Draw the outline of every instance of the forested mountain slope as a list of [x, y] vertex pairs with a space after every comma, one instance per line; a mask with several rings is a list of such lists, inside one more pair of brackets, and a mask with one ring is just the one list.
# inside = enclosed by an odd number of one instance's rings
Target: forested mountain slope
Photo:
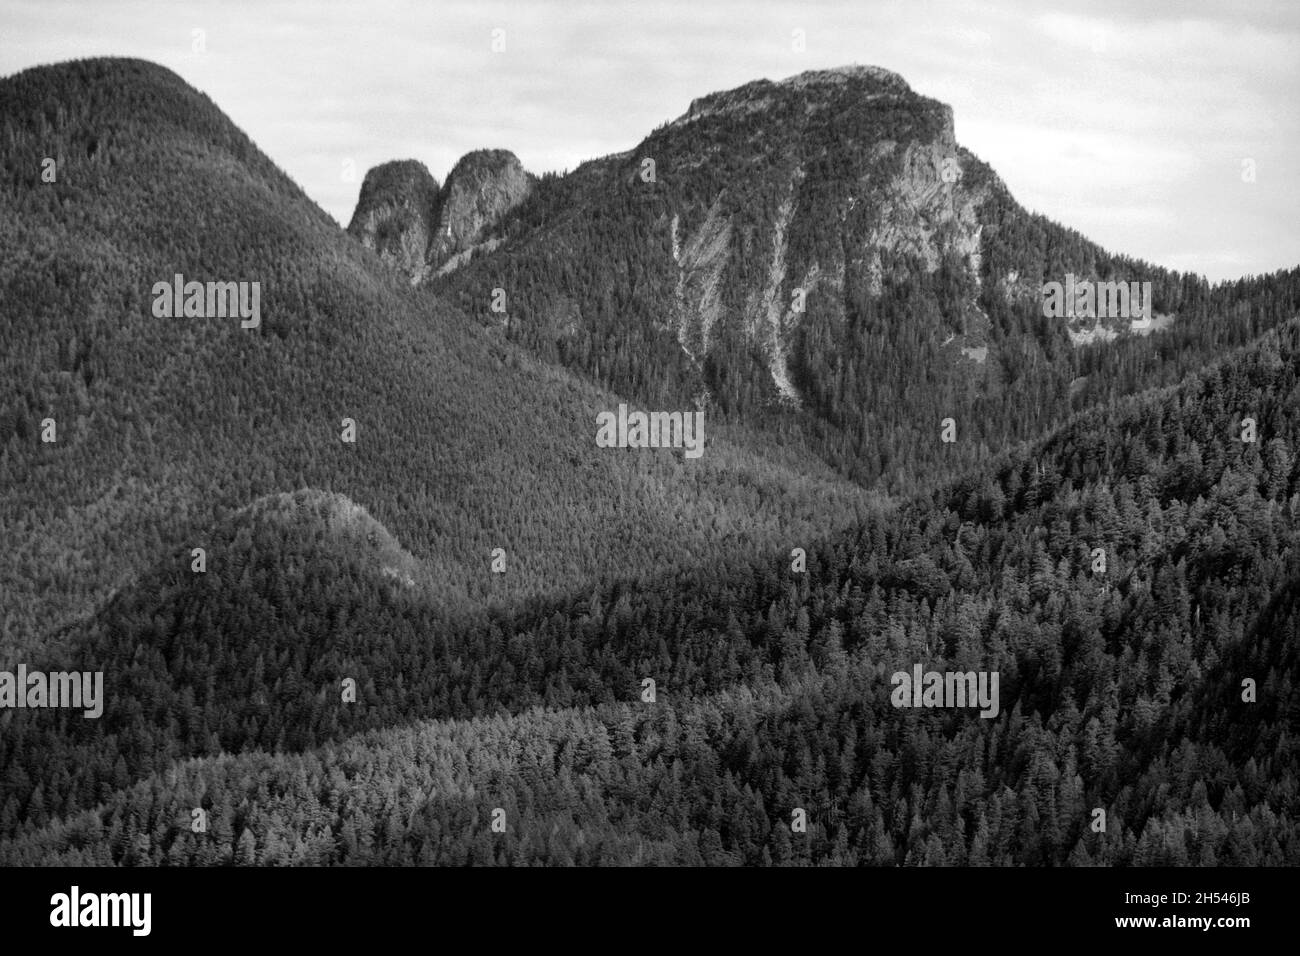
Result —
[[[544, 358], [576, 368], [618, 391], [666, 407], [701, 399], [719, 414], [811, 441], [821, 457], [857, 480], [908, 493], [917, 482], [979, 464], [1019, 441], [1033, 438], [1091, 404], [1178, 378], [1300, 312], [1300, 280], [1294, 272], [1219, 287], [1102, 249], [1075, 232], [1020, 207], [992, 169], [956, 142], [951, 108], [915, 93], [901, 77], [876, 67], [852, 67], [763, 82], [703, 97], [627, 152], [593, 160], [564, 176], [544, 175], [531, 195], [486, 232], [467, 263], [430, 279], [435, 289]], [[1151, 285], [1152, 323], [1133, 334], [1130, 319], [1044, 318], [1041, 288], [1068, 277]], [[943, 420], [952, 418], [959, 440], [950, 448], [939, 443]]]
[[[346, 495], [382, 523], [421, 564], [428, 597], [454, 609], [549, 592], [558, 582], [730, 560], [752, 548], [846, 525], [869, 498], [802, 453], [706, 423], [704, 457], [684, 462], [681, 452], [596, 449], [596, 413], [616, 408], [620, 398], [530, 357], [425, 291], [412, 291], [337, 227], [206, 98], [164, 67], [112, 58], [37, 68], [0, 80], [0, 483], [0, 590], [0, 663], [13, 662], [39, 638], [90, 613], [117, 588], [130, 586], [168, 555], [183, 569], [209, 529], [262, 496], [310, 488]], [[178, 273], [186, 280], [260, 283], [260, 326], [244, 329], [239, 318], [158, 317], [153, 287]], [[505, 551], [505, 574], [490, 571], [495, 548]], [[355, 423], [355, 443], [344, 442], [345, 418]], [[55, 181], [45, 182], [46, 158], [54, 160]], [[209, 571], [230, 575], [213, 553]]]
[[[668, 585], [614, 585], [502, 618], [448, 625], [363, 569], [349, 573], [348, 616], [326, 629], [269, 615], [255, 645], [200, 643], [196, 661], [185, 633], [238, 634], [231, 617], [278, 592], [274, 568], [226, 598], [194, 577], [120, 598], [82, 639], [88, 660], [140, 660], [130, 700], [148, 700], [178, 721], [164, 734], [146, 713], [128, 730], [116, 717], [51, 732], [24, 714], [1, 737], [7, 862], [741, 862], [1293, 865], [1297, 863], [1296, 588], [1300, 575], [1300, 323], [1292, 322], [1182, 383], [1087, 412], [1016, 457], [809, 548], [807, 573], [794, 572], [785, 553], [761, 554], [747, 573], [703, 571]], [[967, 709], [901, 709], [891, 705], [891, 675], [918, 664], [928, 669], [998, 672], [999, 713], [988, 720]], [[274, 705], [258, 713], [219, 681], [244, 678], [251, 653], [275, 660]], [[339, 733], [421, 717], [478, 718], [475, 722], [433, 722], [337, 742]], [[99, 778], [87, 755], [117, 749], [129, 755], [118, 780]], [[357, 704], [339, 704], [334, 680], [348, 668], [365, 668]], [[219, 756], [219, 749], [322, 746], [305, 754]], [[187, 822], [196, 805], [220, 822], [199, 836]], [[792, 810], [807, 811], [808, 833], [789, 831]], [[494, 809], [506, 808], [507, 834], [489, 829]], [[330, 593], [306, 602], [332, 618]], [[657, 681], [653, 703], [640, 696], [645, 677]], [[174, 766], [185, 753], [209, 753], [209, 759]], [[207, 704], [187, 698], [208, 681]], [[158, 776], [129, 785], [152, 765]]]

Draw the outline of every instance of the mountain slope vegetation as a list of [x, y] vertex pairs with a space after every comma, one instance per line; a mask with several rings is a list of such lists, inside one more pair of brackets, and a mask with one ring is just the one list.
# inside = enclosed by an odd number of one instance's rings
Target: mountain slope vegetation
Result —
[[[595, 448], [596, 413], [617, 408], [620, 398], [534, 360], [423, 290], [411, 291], [340, 230], [208, 100], [167, 69], [134, 60], [92, 60], [30, 70], [0, 81], [4, 214], [0, 221], [0, 399], [0, 576], [7, 598], [0, 616], [0, 662], [93, 610], [117, 588], [127, 586], [172, 548], [202, 546], [206, 529], [259, 497], [309, 488], [345, 494], [392, 531], [426, 568], [437, 599], [465, 608], [549, 591], [558, 580], [596, 579], [616, 568], [651, 569], [730, 559], [751, 547], [842, 526], [871, 504], [872, 495], [839, 479], [813, 458], [727, 428], [707, 429], [705, 457], [687, 463], [678, 451], [604, 451]], [[243, 329], [238, 318], [156, 318], [152, 288], [178, 274], [191, 281], [259, 282], [261, 325]], [[506, 551], [506, 573], [489, 570], [497, 547]], [[40, 178], [46, 156], [56, 159], [56, 182]], [[47, 418], [55, 422], [54, 443], [42, 442]], [[356, 442], [344, 443], [345, 418], [354, 423]]]
[[[41, 732], [46, 715], [15, 714], [2, 743], [9, 859], [117, 862], [711, 862], [1294, 865], [1298, 860], [1294, 738], [1300, 469], [1291, 452], [1299, 438], [1300, 322], [1183, 383], [1080, 416], [1020, 461], [909, 504], [810, 548], [806, 574], [772, 554], [742, 575], [703, 572], [663, 589], [643, 582], [464, 626], [431, 626], [430, 613], [376, 586], [340, 597], [354, 619], [326, 629], [330, 598], [309, 587], [295, 617], [266, 614], [256, 642], [194, 643], [190, 636], [241, 634], [231, 621], [283, 589], [272, 567], [231, 597], [189, 578], [159, 601], [150, 585], [102, 622], [90, 660], [153, 661], [153, 686], [137, 667], [127, 697], [184, 717], [135, 756], [120, 741], [145, 742], [158, 719], [147, 714], [128, 733], [115, 716]], [[893, 707], [890, 676], [918, 663], [929, 669], [1000, 673], [999, 714]], [[446, 721], [339, 743], [343, 729], [388, 726], [417, 714]], [[180, 809], [192, 804], [226, 821], [213, 838], [195, 838]], [[336, 677], [355, 670], [365, 691], [352, 708], [338, 702]], [[488, 826], [492, 810], [506, 806], [520, 834], [498, 841]], [[802, 840], [784, 825], [795, 807], [817, 823]], [[1262, 425], [1259, 442], [1240, 440], [1243, 408]], [[101, 754], [133, 757], [115, 784]], [[248, 748], [309, 750], [309, 754], [222, 755]], [[644, 677], [657, 680], [656, 700], [637, 698]], [[1089, 827], [1097, 808], [1111, 821], [1100, 834]], [[176, 709], [206, 685], [208, 703]], [[175, 757], [207, 753], [207, 759], [176, 769]], [[85, 753], [61, 750], [80, 736], [89, 741]], [[161, 786], [149, 769], [187, 782]], [[274, 682], [249, 656], [273, 662]]]
[[[543, 176], [533, 194], [489, 232], [491, 244], [464, 266], [432, 280], [433, 287], [470, 313], [550, 360], [582, 371], [621, 393], [664, 406], [706, 400], [715, 414], [807, 440], [822, 458], [855, 480], [905, 495], [920, 481], [945, 480], [1043, 432], [1094, 403], [1170, 382], [1300, 313], [1300, 275], [1291, 273], [1218, 286], [1101, 249], [1076, 232], [1021, 208], [992, 169], [955, 141], [951, 108], [914, 92], [901, 77], [878, 68], [852, 67], [751, 84], [703, 98], [627, 152], [591, 161], [566, 176]], [[1053, 319], [1043, 317], [1041, 287], [1071, 274], [1091, 280], [1150, 283], [1154, 334], [1131, 333], [1129, 319]], [[953, 419], [959, 440], [948, 448], [939, 441], [945, 419]]]
[[[706, 96], [632, 152], [538, 181], [485, 211], [469, 202], [453, 268], [416, 286], [327, 218], [205, 98], [167, 70], [139, 61], [90, 59], [0, 79], [0, 334], [14, 347], [0, 356], [1, 665], [104, 673], [104, 715], [40, 708], [0, 709], [0, 864], [382, 864], [1293, 865], [1300, 862], [1295, 734], [1300, 565], [1300, 271], [1216, 286], [1111, 255], [1013, 204], [993, 174], [951, 141], [951, 115], [881, 70], [836, 71]], [[1036, 282], [1064, 270], [1149, 278], [1172, 327], [1078, 347], [1036, 307]], [[595, 415], [624, 403], [706, 411], [706, 455], [595, 446]], [[179, 272], [188, 279], [260, 282], [262, 322], [154, 316], [151, 289]], [[895, 706], [893, 675], [923, 669], [999, 675], [997, 711]], [[939, 442], [939, 411], [952, 405], [959, 441]], [[777, 305], [809, 291], [799, 319]], [[490, 309], [493, 288], [506, 290], [506, 317]]]

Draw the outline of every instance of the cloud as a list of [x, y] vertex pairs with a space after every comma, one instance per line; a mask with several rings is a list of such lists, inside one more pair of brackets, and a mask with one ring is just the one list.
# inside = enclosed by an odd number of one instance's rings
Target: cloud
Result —
[[[1281, 0], [1237, 10], [1209, 0], [1132, 4], [1127, 0], [1098, 0], [1050, 9], [1030, 0], [1001, 3], [889, 0], [874, 3], [606, 0], [595, 2], [460, 0], [323, 4], [310, 0], [248, 0], [219, 4], [186, 2], [7, 0], [0, 72], [84, 56], [132, 55], [163, 63], [206, 92], [339, 223], [347, 223], [366, 167], [393, 158], [419, 158], [441, 180], [461, 154], [485, 146], [511, 148], [533, 172], [574, 168], [587, 158], [630, 149], [655, 126], [684, 112], [692, 98], [754, 80], [853, 63], [877, 64], [901, 73], [917, 91], [953, 105], [959, 141], [993, 166], [1021, 201], [1115, 250], [1221, 279], [1300, 263], [1299, 120], [1293, 106], [1300, 89], [1300, 8]], [[1245, 185], [1239, 173], [1244, 158], [1257, 160], [1258, 179]], [[505, 52], [492, 52], [492, 30], [505, 30]], [[194, 29], [204, 30], [206, 52], [192, 50]], [[345, 159], [358, 166], [352, 182], [342, 175]], [[794, 29], [805, 31], [806, 48], [794, 49]]]

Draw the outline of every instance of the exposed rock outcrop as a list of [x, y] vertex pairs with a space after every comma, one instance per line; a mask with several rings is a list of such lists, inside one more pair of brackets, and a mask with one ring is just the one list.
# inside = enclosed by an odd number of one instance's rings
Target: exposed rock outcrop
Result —
[[455, 165], [442, 188], [424, 166], [415, 160], [393, 161], [371, 169], [366, 175], [349, 230], [368, 248], [375, 250], [385, 262], [417, 283], [438, 272], [446, 273], [464, 264], [481, 245], [490, 250], [499, 242], [483, 241], [486, 234], [531, 193], [535, 180], [507, 150], [481, 150], [467, 154]]
[[362, 185], [358, 202], [347, 231], [364, 245], [377, 253], [383, 261], [404, 274], [414, 277], [422, 273], [427, 262], [431, 241], [436, 231], [439, 184], [423, 164], [413, 159], [385, 163], [368, 171]]
[[1058, 272], [1137, 278], [1141, 264], [1120, 261], [1059, 226], [1024, 211], [992, 169], [957, 143], [951, 107], [914, 91], [899, 75], [876, 67], [852, 66], [754, 82], [696, 99], [682, 116], [659, 127], [634, 148], [592, 160], [567, 175], [538, 182], [535, 214], [509, 215], [524, 192], [523, 174], [491, 153], [465, 168], [466, 189], [449, 177], [437, 256], [452, 254], [437, 274], [442, 291], [457, 295], [486, 322], [501, 322], [482, 290], [507, 287], [520, 339], [627, 388], [664, 387], [742, 407], [794, 403], [818, 414], [845, 417], [835, 406], [874, 400], [870, 383], [894, 374], [876, 361], [886, 351], [903, 357], [894, 362], [932, 369], [938, 386], [961, 391], [975, 379], [997, 388], [1009, 353], [1040, 351], [1080, 339], [1062, 324], [1026, 340], [1025, 329], [1037, 328], [1042, 286]]
[[[982, 209], [996, 186], [985, 167], [969, 178], [964, 167], [979, 165], [956, 142], [951, 108], [916, 94], [899, 75], [876, 67], [853, 66], [805, 73], [779, 82], [761, 81], [694, 100], [687, 112], [631, 156], [657, 154], [661, 167], [678, 176], [736, 160], [723, 143], [733, 143], [755, 158], [738, 170], [747, 182], [723, 190], [700, 216], [702, 204], [672, 216], [674, 259], [679, 274], [673, 324], [682, 348], [698, 363], [707, 356], [715, 328], [730, 320], [765, 359], [772, 386], [785, 401], [800, 401], [790, 354], [814, 295], [822, 314], [844, 319], [846, 288], [856, 282], [876, 297], [884, 294], [886, 264], [906, 257], [931, 274], [945, 261], [959, 261], [972, 290], [980, 288]], [[972, 296], [947, 339], [977, 362], [985, 357], [987, 320]], [[727, 295], [727, 282], [743, 276], [744, 298]]]
[[485, 234], [528, 196], [533, 187], [533, 177], [525, 171], [515, 155], [507, 150], [493, 149], [472, 152], [461, 158], [448, 176], [439, 198], [438, 224], [429, 259], [432, 265], [440, 265], [458, 254], [475, 246]]

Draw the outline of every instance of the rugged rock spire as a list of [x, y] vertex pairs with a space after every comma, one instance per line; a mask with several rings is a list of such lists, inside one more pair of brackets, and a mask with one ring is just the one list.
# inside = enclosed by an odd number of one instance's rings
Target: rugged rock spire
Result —
[[423, 270], [437, 223], [438, 183], [423, 164], [413, 159], [387, 162], [369, 170], [363, 182], [357, 206], [347, 230], [365, 246], [377, 252], [384, 261], [404, 273], [415, 276]]
[[510, 151], [495, 149], [470, 152], [455, 165], [442, 189], [423, 164], [413, 160], [393, 161], [376, 167], [367, 172], [349, 230], [365, 246], [377, 252], [386, 263], [418, 282], [436, 270], [449, 271], [464, 261], [487, 232], [530, 194], [535, 181]]

